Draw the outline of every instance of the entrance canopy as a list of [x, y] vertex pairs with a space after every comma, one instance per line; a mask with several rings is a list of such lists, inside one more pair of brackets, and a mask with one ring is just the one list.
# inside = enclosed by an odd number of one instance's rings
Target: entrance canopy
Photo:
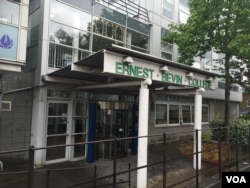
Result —
[[215, 89], [215, 78], [221, 75], [210, 72], [191, 67], [186, 65], [170, 61], [150, 55], [119, 46], [115, 45], [112, 45], [96, 53], [70, 65], [61, 69], [43, 76], [44, 80], [49, 82], [66, 83], [76, 85], [78, 90], [92, 91], [105, 93], [126, 94], [137, 94], [142, 80], [148, 79], [152, 80], [152, 84], [148, 87], [152, 91], [169, 91], [179, 89], [192, 90], [196, 88], [203, 88], [207, 90]]

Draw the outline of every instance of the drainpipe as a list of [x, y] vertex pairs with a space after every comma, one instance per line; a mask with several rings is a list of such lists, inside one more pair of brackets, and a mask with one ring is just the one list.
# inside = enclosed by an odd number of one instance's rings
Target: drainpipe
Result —
[[[201, 143], [201, 138], [202, 120], [202, 94], [203, 94], [205, 90], [204, 88], [200, 88], [196, 90], [195, 97], [195, 112], [194, 127], [194, 131], [197, 129], [198, 131], [198, 135], [196, 139], [195, 131], [194, 133], [194, 145], [193, 152], [196, 153], [196, 142], [198, 145], [198, 154], [194, 155], [193, 156], [193, 168], [196, 169], [200, 170], [201, 168]], [[198, 155], [198, 162], [197, 164], [196, 163], [196, 155]], [[198, 166], [196, 166], [196, 165], [198, 164]]]
[[[149, 102], [149, 92], [148, 85], [149, 85], [153, 84], [151, 79], [147, 79], [141, 82], [141, 87], [139, 93], [139, 112], [138, 133], [138, 149], [137, 162], [137, 166], [138, 168], [147, 165], [148, 139], [148, 122]], [[147, 187], [147, 167], [143, 167], [143, 168], [137, 170], [137, 188], [143, 188]]]

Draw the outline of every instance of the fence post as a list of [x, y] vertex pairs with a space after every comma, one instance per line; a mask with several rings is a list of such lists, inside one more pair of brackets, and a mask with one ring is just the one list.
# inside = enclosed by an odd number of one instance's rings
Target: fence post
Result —
[[34, 146], [30, 146], [29, 151], [29, 165], [28, 180], [28, 186], [26, 187], [31, 188], [33, 187], [33, 182], [34, 168], [33, 169], [34, 165], [34, 154], [35, 148]]
[[219, 157], [219, 162], [218, 160], [219, 164], [219, 179], [221, 179], [222, 168], [221, 155], [221, 127], [217, 128], [219, 129], [218, 138], [218, 149], [219, 155], [218, 153]]
[[129, 184], [129, 188], [131, 187], [131, 166], [130, 161], [128, 165], [129, 170], [128, 177]]
[[93, 187], [96, 188], [96, 184], [97, 172], [97, 167], [98, 166], [94, 165], [94, 180], [93, 185], [94, 183]]
[[47, 170], [46, 183], [46, 188], [50, 188], [49, 187], [50, 182], [49, 184], [50, 181], [50, 170], [48, 168]]
[[198, 154], [199, 150], [199, 145], [198, 136], [199, 132], [198, 134], [198, 129], [195, 129], [195, 133], [196, 137], [195, 135], [196, 149], [195, 147], [196, 153], [196, 188], [199, 188], [199, 168], [198, 167], [199, 163], [198, 158], [199, 160], [199, 152]]
[[114, 139], [114, 152], [113, 167], [113, 188], [117, 187], [116, 186], [116, 172], [117, 166], [116, 168], [117, 164], [117, 143], [118, 141], [116, 137]]
[[163, 158], [163, 187], [165, 188], [166, 186], [166, 134], [164, 131], [163, 136], [163, 154], [162, 152]]
[[236, 146], [235, 150], [235, 154], [236, 160], [235, 158], [236, 162], [236, 171], [240, 170], [239, 169], [238, 161], [239, 163], [238, 154], [238, 141], [239, 143], [238, 137], [239, 139], [238, 133], [238, 129], [237, 125], [235, 125], [236, 137], [236, 141], [235, 148]]
[[250, 164], [250, 123], [249, 125], [249, 130], [247, 131], [249, 131], [248, 144], [248, 164]]

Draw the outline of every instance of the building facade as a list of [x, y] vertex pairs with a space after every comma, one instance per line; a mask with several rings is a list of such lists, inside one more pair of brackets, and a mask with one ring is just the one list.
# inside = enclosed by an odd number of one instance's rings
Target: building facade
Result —
[[[82, 1], [60, 0], [30, 0], [29, 9], [29, 25], [28, 29], [26, 66], [19, 75], [7, 75], [2, 78], [3, 82], [2, 100], [11, 101], [12, 107], [10, 111], [2, 111], [0, 139], [0, 150], [6, 150], [26, 148], [30, 145], [39, 148], [50, 146], [79, 143], [87, 141], [100, 140], [116, 137], [134, 136], [138, 134], [138, 117], [139, 89], [135, 91], [126, 84], [126, 89], [121, 87], [117, 89], [108, 88], [106, 84], [110, 83], [114, 85], [114, 81], [129, 81], [123, 80], [122, 73], [133, 77], [131, 81], [135, 81], [139, 78], [146, 78], [151, 74], [151, 79], [157, 83], [151, 88], [154, 92], [149, 91], [148, 133], [155, 134], [164, 132], [175, 132], [179, 130], [193, 130], [195, 118], [195, 97], [194, 93], [182, 90], [173, 92], [164, 91], [156, 92], [159, 88], [164, 87], [176, 89], [196, 88], [200, 87], [205, 88], [202, 103], [201, 121], [203, 126], [207, 126], [210, 120], [224, 117], [224, 83], [215, 77], [219, 68], [213, 60], [219, 55], [212, 53], [207, 53], [205, 59], [197, 60], [192, 68], [176, 64], [178, 57], [177, 46], [163, 42], [162, 37], [166, 32], [170, 23], [186, 22], [189, 14], [187, 0], [163, 0], [157, 1], [136, 0], [132, 1], [124, 0], [88, 0]], [[77, 145], [70, 147], [50, 148], [46, 150], [37, 150], [35, 154], [35, 164], [39, 165], [69, 160], [88, 159], [90, 163], [93, 159], [111, 157], [113, 148], [109, 143], [99, 143], [92, 148], [87, 146]], [[132, 65], [116, 64], [117, 71], [113, 72], [107, 68], [106, 51], [110, 51], [112, 55], [111, 61], [118, 54], [116, 62], [121, 61], [121, 57], [128, 55], [133, 58]], [[235, 87], [231, 94], [231, 116], [236, 118], [239, 114], [239, 104], [243, 94]], [[119, 145], [118, 151], [122, 155], [126, 155], [129, 150], [136, 154], [136, 143], [125, 141]], [[152, 76], [161, 65], [169, 65], [163, 71], [173, 70], [174, 73], [159, 73], [167, 80], [168, 84], [164, 85]], [[190, 76], [186, 72], [192, 73], [197, 79], [190, 78], [186, 86], [184, 77]], [[206, 85], [205, 78], [212, 78], [211, 87]], [[161, 141], [150, 139], [149, 144]], [[96, 83], [95, 88], [88, 85]], [[117, 45], [112, 49], [111, 44]], [[82, 70], [82, 74], [76, 73]], [[106, 87], [100, 87], [101, 83]], [[125, 62], [131, 63], [130, 59]], [[99, 73], [101, 68], [103, 74]]]

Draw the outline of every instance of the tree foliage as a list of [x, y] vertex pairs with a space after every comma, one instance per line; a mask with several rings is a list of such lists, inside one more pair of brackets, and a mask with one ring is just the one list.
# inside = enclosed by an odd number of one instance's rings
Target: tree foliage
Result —
[[176, 43], [178, 46], [178, 50], [180, 55], [179, 62], [189, 65], [192, 65], [194, 57], [203, 57], [205, 53], [212, 50], [218, 53], [224, 54], [224, 58], [221, 62], [224, 68], [221, 73], [225, 81], [225, 125], [229, 126], [229, 116], [230, 88], [233, 83], [245, 84], [242, 81], [242, 75], [250, 76], [250, 71], [242, 71], [242, 67], [245, 63], [249, 68], [250, 50], [250, 0], [189, 0], [190, 16], [185, 24], [171, 24], [169, 27], [169, 32], [164, 38], [165, 42]]

